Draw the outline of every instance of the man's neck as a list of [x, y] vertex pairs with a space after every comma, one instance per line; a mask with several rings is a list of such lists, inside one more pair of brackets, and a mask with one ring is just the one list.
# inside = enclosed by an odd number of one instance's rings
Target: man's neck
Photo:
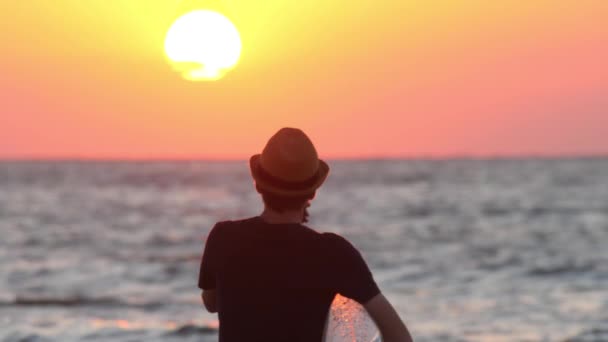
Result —
[[266, 207], [260, 216], [265, 222], [273, 224], [279, 224], [302, 223], [303, 221], [304, 213], [304, 209], [279, 212]]

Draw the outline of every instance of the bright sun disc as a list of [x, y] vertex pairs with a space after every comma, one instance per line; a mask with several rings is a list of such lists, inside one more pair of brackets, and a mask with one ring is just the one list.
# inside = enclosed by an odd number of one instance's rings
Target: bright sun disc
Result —
[[229, 19], [217, 12], [206, 10], [196, 10], [185, 14], [178, 18], [168, 30], [165, 40], [165, 53], [171, 64], [188, 80], [216, 80], [220, 78], [237, 64], [241, 51], [241, 41], [238, 31]]

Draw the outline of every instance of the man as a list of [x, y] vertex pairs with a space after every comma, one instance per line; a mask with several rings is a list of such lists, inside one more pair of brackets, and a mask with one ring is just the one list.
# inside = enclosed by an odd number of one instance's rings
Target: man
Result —
[[321, 341], [330, 305], [337, 293], [362, 303], [378, 326], [384, 341], [412, 342], [409, 332], [391, 305], [381, 293], [360, 253], [343, 237], [330, 233], [318, 233], [302, 224], [306, 219], [308, 206], [329, 173], [329, 166], [318, 158], [317, 151], [308, 137], [300, 129], [282, 128], [269, 140], [262, 153], [250, 158], [250, 167], [257, 191], [261, 194], [265, 207], [261, 215], [243, 220], [219, 222], [213, 228], [208, 237], [200, 268], [199, 283], [204, 304], [208, 311], [219, 313], [220, 329], [219, 336], [220, 342], [247, 341]]

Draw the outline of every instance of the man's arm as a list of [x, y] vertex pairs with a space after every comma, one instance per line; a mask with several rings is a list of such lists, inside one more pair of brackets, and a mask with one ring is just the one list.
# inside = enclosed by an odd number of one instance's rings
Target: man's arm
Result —
[[383, 295], [379, 293], [363, 305], [379, 328], [383, 342], [414, 342], [407, 328], [393, 307]]
[[198, 286], [202, 291], [201, 296], [204, 306], [209, 312], [214, 313], [218, 312], [216, 296], [216, 280], [217, 262], [220, 257], [218, 244], [220, 243], [219, 237], [220, 225], [222, 223], [217, 223], [211, 230], [207, 238], [201, 262], [199, 275]]
[[203, 290], [201, 296], [204, 305], [208, 312], [213, 313], [217, 313], [216, 298], [216, 290]]
[[412, 342], [411, 336], [408, 330], [392, 306], [381, 293], [373, 278], [372, 274], [363, 258], [357, 249], [344, 238], [334, 234], [326, 233], [330, 244], [328, 249], [331, 251], [330, 256], [333, 263], [333, 269], [338, 270], [337, 274], [336, 285], [337, 292], [362, 304], [375, 322], [380, 330], [384, 342]]

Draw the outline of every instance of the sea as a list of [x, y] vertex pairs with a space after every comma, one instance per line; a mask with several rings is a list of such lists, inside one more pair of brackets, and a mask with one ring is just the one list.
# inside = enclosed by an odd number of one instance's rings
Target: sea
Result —
[[[330, 160], [331, 173], [311, 205], [309, 226], [318, 231], [340, 233], [361, 251], [381, 289], [409, 327], [415, 341], [461, 342], [466, 341], [552, 341], [587, 342], [608, 341], [608, 158], [551, 159], [526, 158], [515, 159], [384, 160]], [[0, 341], [218, 341], [218, 318], [203, 309], [197, 284], [200, 259], [207, 233], [216, 221], [258, 216], [263, 207], [244, 161], [0, 161]]]

